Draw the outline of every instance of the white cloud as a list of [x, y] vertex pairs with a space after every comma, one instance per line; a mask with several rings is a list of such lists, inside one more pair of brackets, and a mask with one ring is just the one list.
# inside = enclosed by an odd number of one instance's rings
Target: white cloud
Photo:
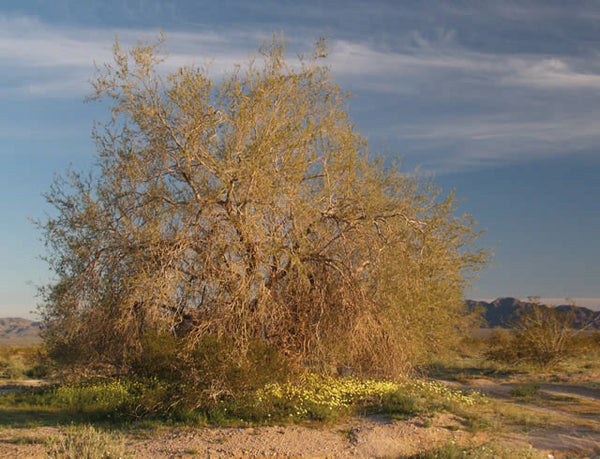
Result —
[[344, 41], [334, 41], [331, 62], [334, 72], [342, 77], [359, 77], [358, 85], [366, 89], [394, 92], [394, 88], [387, 82], [394, 81], [396, 89], [400, 92], [406, 92], [406, 86], [418, 86], [429, 80], [434, 80], [449, 76], [465, 83], [473, 80], [484, 81], [491, 85], [515, 86], [539, 89], [600, 89], [600, 73], [596, 69], [600, 64], [600, 58], [595, 56], [571, 60], [582, 67], [589, 67], [589, 71], [577, 71], [562, 58], [532, 55], [492, 54], [468, 50], [454, 43], [451, 33], [435, 43], [422, 39], [417, 33], [414, 43], [410, 43], [395, 51], [380, 51], [365, 43]]
[[57, 67], [90, 66], [95, 58], [104, 59], [110, 56], [110, 46], [106, 46], [106, 37], [99, 36], [98, 31], [79, 31], [75, 33], [50, 27], [34, 18], [28, 17], [14, 17], [0, 16], [0, 60], [9, 65], [28, 67]]
[[[80, 97], [88, 92], [90, 88], [87, 79], [93, 74], [95, 62], [101, 64], [112, 60], [112, 48], [116, 35], [123, 47], [127, 48], [140, 40], [156, 40], [159, 31], [149, 30], [116, 29], [112, 30], [51, 27], [31, 17], [9, 17], [0, 15], [0, 64], [7, 70], [7, 74], [28, 76], [24, 80], [14, 77], [12, 86], [3, 90], [6, 96], [8, 91], [14, 95], [37, 97]], [[190, 64], [202, 65], [212, 62], [210, 68], [211, 74], [217, 75], [232, 69], [235, 63], [246, 60], [267, 35], [259, 33], [219, 33], [215, 32], [197, 33], [174, 32], [168, 34], [169, 57], [165, 65], [167, 70]]]
[[[399, 124], [394, 118], [399, 113], [389, 112], [370, 136], [395, 140], [400, 146], [408, 142], [411, 149], [407, 154], [422, 155], [425, 164], [439, 171], [519, 161], [539, 156], [550, 156], [597, 146], [600, 142], [597, 126], [600, 121], [600, 111], [579, 106], [577, 100], [570, 100], [570, 94], [589, 94], [588, 101], [598, 96], [600, 85], [599, 56], [593, 58], [487, 53], [466, 48], [460, 45], [453, 30], [442, 30], [431, 40], [414, 31], [385, 46], [366, 41], [332, 40], [328, 63], [345, 88], [355, 91], [363, 90], [388, 95], [390, 99], [409, 96], [414, 101], [436, 107], [461, 107], [470, 103], [473, 114], [460, 116], [446, 108], [446, 113], [426, 114], [413, 124]], [[125, 48], [141, 39], [155, 40], [157, 31], [63, 28], [46, 24], [35, 18], [0, 15], [0, 64], [6, 70], [0, 77], [0, 94], [4, 97], [34, 98], [47, 97], [67, 97], [80, 99], [91, 90], [87, 80], [94, 73], [93, 64], [110, 61], [115, 33]], [[223, 30], [198, 33], [167, 31], [169, 55], [164, 70], [172, 70], [184, 64], [210, 64], [211, 77], [234, 69], [234, 65], [256, 54], [257, 45], [272, 35], [261, 30]], [[310, 50], [309, 37], [288, 36], [292, 49]], [[521, 100], [524, 90], [526, 97], [541, 90], [534, 109]], [[556, 116], [544, 116], [545, 107], [561, 107]]]
[[508, 64], [513, 70], [504, 79], [504, 83], [511, 85], [518, 85], [536, 88], [563, 89], [600, 89], [600, 74], [589, 72], [586, 73], [573, 70], [570, 65], [563, 60], [556, 58], [550, 58], [534, 61], [530, 60], [514, 59], [509, 60]]
[[497, 117], [465, 116], [457, 118], [429, 120], [418, 123], [398, 125], [381, 130], [378, 134], [400, 145], [404, 145], [408, 148], [400, 153], [408, 160], [417, 160], [426, 169], [433, 169], [439, 174], [504, 165], [513, 164], [534, 159], [564, 155], [596, 148], [600, 141], [600, 133], [597, 128], [600, 123], [600, 112], [573, 117], [567, 116], [560, 119], [508, 120]]
[[428, 140], [443, 139], [458, 139], [465, 138], [486, 141], [510, 136], [513, 138], [522, 140], [527, 139], [545, 141], [552, 143], [562, 140], [584, 136], [591, 136], [600, 135], [598, 131], [598, 120], [600, 113], [597, 113], [595, 119], [581, 118], [583, 119], [538, 120], [532, 121], [518, 120], [506, 121], [508, 120], [480, 117], [464, 117], [447, 121], [435, 122], [425, 125], [421, 124], [415, 125], [404, 125], [397, 127], [396, 132], [404, 138], [415, 138]]
[[[385, 138], [387, 143], [401, 146], [400, 153], [408, 163], [417, 162], [427, 169], [442, 173], [512, 164], [539, 158], [558, 156], [595, 149], [600, 142], [600, 112], [592, 101], [599, 98], [600, 72], [596, 71], [598, 62], [572, 57], [568, 59], [534, 55], [489, 54], [467, 50], [456, 44], [451, 37], [437, 43], [418, 39], [394, 51], [378, 51], [363, 43], [336, 42], [332, 52], [333, 70], [355, 88], [389, 94], [392, 101], [394, 95], [409, 101], [419, 113], [420, 105], [440, 108], [440, 114], [429, 108], [414, 121], [389, 121], [374, 128], [369, 134], [370, 138]], [[467, 114], [459, 114], [467, 107]]]
[[[352, 81], [353, 86], [365, 89], [401, 93], [412, 90], [424, 82], [441, 78], [449, 74], [458, 80], [485, 79], [490, 83], [539, 88], [600, 88], [600, 73], [589, 71], [575, 71], [566, 61], [550, 56], [521, 56], [492, 54], [473, 51], [457, 45], [453, 30], [441, 31], [435, 42], [413, 31], [394, 49], [380, 49], [366, 42], [342, 40], [332, 40], [329, 63], [339, 78]], [[139, 38], [153, 40], [158, 31], [125, 29], [119, 30], [64, 28], [51, 26], [30, 17], [0, 16], [0, 62], [5, 68], [33, 72], [37, 69], [52, 68], [61, 84], [40, 82], [31, 93], [40, 96], [43, 90], [62, 92], [68, 89], [68, 82], [75, 86], [69, 72], [78, 70], [89, 75], [94, 62], [106, 62], [111, 59], [114, 36], [118, 35], [124, 46], [134, 44]], [[198, 33], [182, 32], [168, 32], [170, 54], [168, 64], [170, 68], [194, 62], [201, 64], [213, 60], [213, 72], [217, 74], [231, 69], [235, 63], [246, 60], [263, 40], [270, 38], [271, 34], [263, 31], [222, 30]], [[308, 37], [292, 37], [291, 41], [296, 45], [304, 41], [305, 48], [309, 47]]]
[[486, 74], [498, 71], [500, 67], [492, 56], [465, 51], [449, 45], [447, 37], [438, 43], [439, 47], [420, 37], [399, 50], [378, 50], [364, 43], [339, 40], [332, 43], [332, 50], [329, 63], [337, 76], [343, 79], [350, 79], [354, 85], [363, 89], [394, 93], [414, 92], [423, 82], [432, 79], [437, 79], [446, 72], [454, 73], [458, 72], [468, 76], [478, 73]]

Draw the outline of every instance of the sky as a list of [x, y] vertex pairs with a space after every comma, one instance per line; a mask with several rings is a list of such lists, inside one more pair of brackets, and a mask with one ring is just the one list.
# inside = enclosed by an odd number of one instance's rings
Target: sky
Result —
[[329, 38], [329, 64], [337, 83], [353, 94], [348, 107], [357, 129], [368, 139], [372, 150], [401, 160], [404, 168], [431, 172], [446, 193], [454, 189], [462, 201], [458, 211], [472, 214], [485, 232], [479, 243], [495, 252], [492, 263], [464, 296], [479, 299], [538, 296], [559, 302], [568, 297], [585, 306], [600, 306], [600, 3], [596, 1], [402, 1], [354, 0], [304, 1], [80, 0], [2, 0], [0, 12], [0, 316], [34, 317], [37, 287], [51, 280], [38, 230], [30, 220], [42, 219], [51, 210], [43, 198], [55, 175], [63, 173], [69, 165], [87, 172], [93, 163], [95, 148], [90, 136], [94, 121], [107, 121], [109, 108], [101, 103], [84, 103], [96, 66], [109, 61], [116, 34], [124, 47], [135, 44], [138, 39], [154, 39], [161, 30], [168, 36], [169, 69], [185, 64], [209, 65], [214, 79], [255, 55], [262, 41], [283, 32], [292, 62], [298, 53], [310, 53], [314, 41], [323, 35]]

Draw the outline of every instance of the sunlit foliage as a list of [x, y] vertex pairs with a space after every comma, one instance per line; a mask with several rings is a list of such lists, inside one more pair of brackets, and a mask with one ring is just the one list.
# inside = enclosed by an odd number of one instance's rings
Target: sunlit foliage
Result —
[[52, 353], [68, 363], [129, 372], [149, 345], [148, 335], [181, 337], [172, 350], [175, 362], [202, 351], [206, 336], [227, 340], [227, 358], [244, 360], [252, 343], [262, 342], [294, 367], [308, 367], [317, 371], [394, 376], [406, 371], [411, 363], [442, 348], [454, 337], [462, 306], [462, 293], [472, 276], [485, 262], [486, 253], [473, 245], [478, 233], [470, 216], [457, 216], [454, 194], [443, 197], [431, 181], [374, 158], [347, 115], [346, 94], [332, 81], [327, 67], [320, 64], [327, 51], [322, 41], [316, 44], [314, 54], [295, 67], [286, 63], [283, 43], [276, 39], [260, 48], [260, 57], [214, 81], [205, 69], [185, 66], [166, 76], [158, 70], [163, 59], [161, 40], [154, 44], [143, 43], [127, 51], [115, 44], [113, 62], [101, 68], [94, 82], [94, 97], [112, 102], [112, 122], [96, 127], [95, 136], [98, 150], [96, 172], [90, 176], [72, 173], [58, 179], [46, 197], [55, 210], [42, 225], [50, 251], [49, 260], [57, 280], [44, 291], [45, 339]]

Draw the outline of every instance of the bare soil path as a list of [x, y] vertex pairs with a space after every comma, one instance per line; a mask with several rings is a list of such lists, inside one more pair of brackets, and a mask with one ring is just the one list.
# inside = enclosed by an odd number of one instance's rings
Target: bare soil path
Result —
[[[587, 457], [600, 458], [600, 386], [590, 381], [567, 382], [543, 382], [538, 384], [538, 392], [531, 396], [519, 397], [514, 395], [514, 390], [529, 382], [515, 380], [501, 381], [486, 379], [474, 379], [466, 383], [446, 382], [450, 385], [468, 390], [477, 390], [493, 400], [501, 402], [506, 413], [500, 409], [498, 414], [507, 417], [515, 416], [511, 421], [504, 420], [503, 424], [513, 424], [514, 429], [501, 433], [499, 437], [506, 445], [529, 445], [545, 454], [550, 454], [555, 457]], [[511, 413], [509, 407], [520, 409], [521, 413]], [[517, 424], [522, 424], [523, 428], [519, 429]]]

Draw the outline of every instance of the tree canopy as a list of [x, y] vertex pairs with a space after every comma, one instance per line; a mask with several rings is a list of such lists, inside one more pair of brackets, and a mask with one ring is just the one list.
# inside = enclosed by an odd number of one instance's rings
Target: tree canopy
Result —
[[293, 66], [286, 63], [283, 43], [275, 38], [261, 47], [259, 57], [217, 79], [211, 79], [206, 68], [186, 66], [166, 76], [158, 70], [164, 58], [161, 40], [124, 50], [116, 42], [113, 62], [101, 68], [94, 82], [94, 97], [112, 102], [112, 121], [96, 127], [97, 166], [90, 176], [71, 172], [58, 179], [46, 196], [55, 211], [42, 225], [55, 281], [45, 289], [44, 315], [48, 345], [82, 362], [126, 368], [144, 352], [145, 336], [182, 336], [185, 352], [207, 337], [226, 337], [242, 359], [253, 342], [265, 343], [293, 364], [326, 370], [333, 369], [396, 375], [429, 351], [439, 349], [452, 334], [460, 316], [463, 290], [488, 256], [474, 244], [479, 234], [471, 216], [457, 216], [455, 195], [443, 196], [427, 177], [407, 172], [369, 153], [367, 142], [353, 127], [346, 107], [347, 95], [332, 80], [328, 68], [320, 63], [327, 53], [323, 42], [317, 42], [313, 55]]

